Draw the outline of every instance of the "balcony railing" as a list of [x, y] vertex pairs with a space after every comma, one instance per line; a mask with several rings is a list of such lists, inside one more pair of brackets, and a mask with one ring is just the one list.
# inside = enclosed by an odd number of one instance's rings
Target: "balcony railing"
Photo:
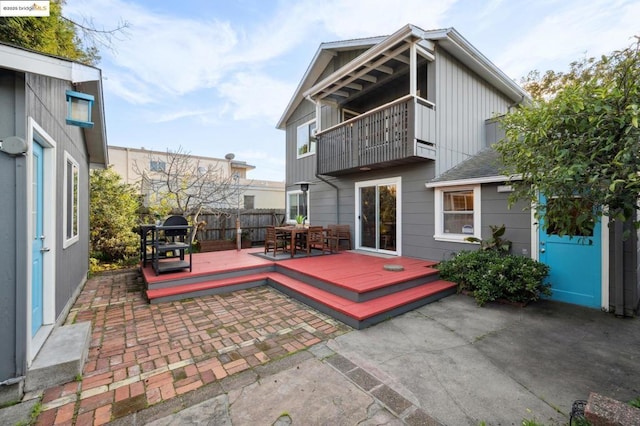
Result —
[[317, 151], [318, 173], [326, 175], [338, 175], [405, 163], [435, 159], [435, 112], [433, 103], [414, 96], [408, 95], [359, 116], [317, 133]]

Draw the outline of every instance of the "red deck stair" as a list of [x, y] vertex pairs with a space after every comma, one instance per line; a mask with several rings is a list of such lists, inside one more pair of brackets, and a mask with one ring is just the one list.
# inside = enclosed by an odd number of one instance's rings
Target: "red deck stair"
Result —
[[[144, 274], [147, 285], [146, 296], [152, 304], [211, 294], [219, 294], [264, 285], [268, 285], [353, 327], [360, 329], [432, 302], [455, 292], [456, 284], [438, 279], [437, 270], [430, 267], [435, 263], [409, 258], [382, 259], [349, 253], [333, 256], [322, 256], [274, 262], [268, 266], [262, 263], [247, 267], [218, 269], [208, 274], [200, 272], [197, 278], [185, 274], [172, 276], [166, 275], [162, 280]], [[404, 266], [404, 272], [384, 272], [382, 265], [390, 262]]]

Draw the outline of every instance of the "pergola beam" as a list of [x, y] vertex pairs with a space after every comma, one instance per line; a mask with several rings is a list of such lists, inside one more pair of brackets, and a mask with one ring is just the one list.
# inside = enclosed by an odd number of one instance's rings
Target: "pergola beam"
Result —
[[322, 99], [327, 97], [351, 83], [361, 78], [362, 76], [367, 75], [373, 70], [385, 71], [380, 69], [380, 67], [384, 67], [387, 71], [389, 70], [393, 71], [392, 68], [382, 65], [390, 60], [390, 57], [395, 57], [399, 55], [409, 48], [414, 44], [404, 41], [397, 48], [383, 54], [376, 60], [361, 66], [362, 69], [351, 74], [346, 78], [333, 83], [319, 93], [318, 99]]

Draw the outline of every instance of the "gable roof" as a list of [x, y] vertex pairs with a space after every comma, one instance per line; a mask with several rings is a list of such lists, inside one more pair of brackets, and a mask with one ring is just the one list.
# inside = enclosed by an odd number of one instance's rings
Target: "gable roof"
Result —
[[307, 90], [314, 84], [331, 60], [339, 51], [369, 48], [379, 43], [386, 38], [384, 36], [331, 42], [321, 43], [297, 88], [289, 102], [282, 116], [278, 122], [276, 128], [283, 129], [287, 120], [304, 99], [303, 93]]
[[0, 68], [10, 69], [15, 71], [36, 74], [68, 81], [74, 84], [78, 90], [94, 96], [94, 103], [92, 108], [94, 125], [92, 128], [83, 128], [91, 167], [105, 168], [108, 163], [108, 156], [101, 71], [100, 69], [63, 58], [41, 53], [0, 42]]
[[[432, 58], [436, 43], [495, 87], [516, 104], [529, 97], [525, 91], [484, 56], [453, 28], [426, 31], [410, 24], [403, 27], [391, 35], [358, 40], [321, 44], [306, 72], [276, 127], [283, 129], [291, 115], [304, 99], [322, 98], [353, 82], [354, 76], [383, 65], [384, 61], [400, 57], [414, 42], [422, 55]], [[317, 80], [335, 53], [332, 49], [339, 48], [344, 49], [369, 48], [363, 53], [319, 82]]]
[[463, 185], [470, 184], [503, 182], [522, 179], [519, 175], [505, 175], [505, 167], [501, 159], [501, 154], [491, 147], [488, 147], [450, 169], [428, 182], [425, 186], [428, 188]]

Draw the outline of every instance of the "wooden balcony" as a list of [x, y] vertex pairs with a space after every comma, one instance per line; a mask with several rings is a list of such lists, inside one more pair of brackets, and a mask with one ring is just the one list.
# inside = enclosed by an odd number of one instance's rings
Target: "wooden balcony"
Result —
[[435, 108], [433, 104], [415, 96], [408, 95], [359, 116], [317, 133], [317, 165], [319, 174], [334, 176], [419, 161], [434, 160], [436, 151], [435, 136]]

